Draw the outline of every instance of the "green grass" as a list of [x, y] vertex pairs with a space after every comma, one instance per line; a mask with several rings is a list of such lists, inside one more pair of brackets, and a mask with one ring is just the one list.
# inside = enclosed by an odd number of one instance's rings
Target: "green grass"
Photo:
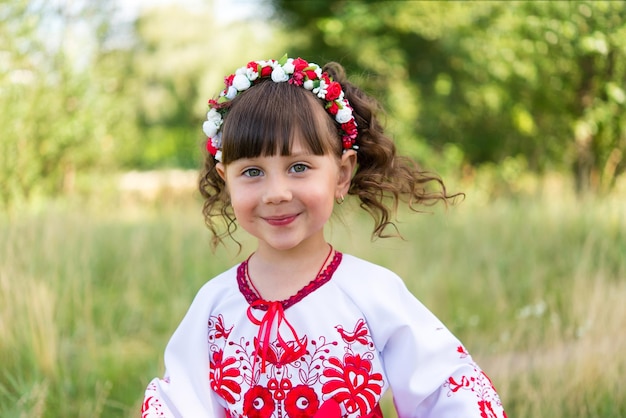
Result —
[[[328, 231], [337, 248], [393, 269], [405, 279], [409, 288], [457, 334], [497, 386], [510, 417], [626, 417], [626, 355], [626, 202], [617, 198], [592, 201], [577, 201], [570, 197], [498, 200], [487, 204], [474, 203], [470, 192], [467, 201], [446, 211], [417, 215], [401, 214], [403, 239], [369, 240], [370, 221], [343, 205]], [[245, 257], [252, 248], [247, 242], [239, 256], [233, 246], [210, 253], [208, 232], [204, 229], [197, 202], [174, 203], [167, 201], [145, 206], [123, 205], [101, 209], [72, 205], [0, 217], [0, 417], [137, 417], [147, 381], [162, 373], [162, 353], [167, 341], [184, 314], [195, 292], [205, 281]]]

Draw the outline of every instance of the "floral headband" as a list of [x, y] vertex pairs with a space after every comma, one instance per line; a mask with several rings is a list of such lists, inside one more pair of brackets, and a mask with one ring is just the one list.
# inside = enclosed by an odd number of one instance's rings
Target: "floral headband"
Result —
[[257, 61], [249, 62], [246, 66], [237, 69], [235, 73], [225, 78], [226, 88], [219, 95], [217, 100], [212, 99], [208, 101], [210, 109], [207, 114], [207, 119], [203, 124], [203, 131], [208, 137], [206, 146], [207, 150], [217, 161], [221, 161], [222, 136], [221, 129], [224, 118], [229, 110], [223, 105], [262, 79], [269, 78], [275, 83], [285, 82], [303, 87], [325, 101], [324, 107], [327, 112], [334, 117], [342, 132], [342, 147], [344, 151], [351, 149], [357, 150], [356, 140], [357, 134], [357, 125], [350, 105], [339, 83], [332, 81], [331, 77], [316, 64], [308, 62], [300, 58], [292, 59], [285, 56], [279, 60]]

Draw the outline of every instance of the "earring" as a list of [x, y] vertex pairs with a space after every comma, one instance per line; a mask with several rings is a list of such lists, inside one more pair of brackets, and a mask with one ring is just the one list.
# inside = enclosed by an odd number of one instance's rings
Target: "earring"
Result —
[[343, 195], [340, 195], [340, 197], [335, 199], [335, 200], [338, 205], [342, 205], [343, 204], [345, 200]]

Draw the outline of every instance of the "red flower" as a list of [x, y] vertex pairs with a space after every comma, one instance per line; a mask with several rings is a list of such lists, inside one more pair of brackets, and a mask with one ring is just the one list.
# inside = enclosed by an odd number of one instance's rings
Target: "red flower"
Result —
[[230, 74], [232, 75], [227, 76], [224, 81], [226, 86], [228, 87], [232, 86], [233, 80], [235, 76], [235, 74]]
[[309, 66], [309, 63], [305, 60], [301, 58], [297, 58], [293, 60], [294, 70], [294, 72], [300, 72], [304, 70], [305, 68]]
[[259, 64], [253, 61], [252, 61], [247, 64], [246, 68], [252, 69], [254, 71], [258, 73], [259, 69]]
[[303, 71], [310, 80], [317, 80], [318, 78], [317, 73], [313, 70], [305, 70], [307, 71]]
[[304, 82], [304, 74], [301, 72], [294, 72], [289, 80], [289, 84], [293, 84], [298, 86], [302, 86]]
[[339, 109], [339, 108], [338, 104], [334, 101], [333, 101], [328, 104], [327, 104], [326, 108], [327, 112], [334, 116], [335, 115], [336, 115]]
[[361, 355], [356, 355], [345, 354], [343, 365], [338, 358], [333, 357], [328, 360], [329, 366], [324, 370], [323, 375], [328, 378], [321, 389], [324, 394], [331, 394], [336, 401], [344, 404], [348, 413], [352, 413], [359, 411], [362, 416], [372, 411], [382, 391], [383, 382], [382, 375], [378, 373], [371, 374], [372, 365], [369, 360], [361, 358]]
[[214, 353], [211, 359], [209, 375], [211, 388], [221, 397], [229, 403], [235, 403], [236, 400], [235, 395], [241, 394], [240, 377], [240, 372], [238, 363], [234, 357], [229, 357], [223, 360], [223, 350]]
[[251, 418], [270, 418], [273, 412], [274, 412], [275, 404], [271, 394], [267, 389], [258, 385], [251, 388], [244, 396], [244, 416]]
[[328, 85], [326, 94], [325, 99], [328, 101], [336, 100], [340, 95], [342, 91], [341, 85], [337, 82], [330, 82], [330, 84]]
[[214, 147], [210, 138], [209, 138], [206, 143], [206, 149], [209, 153], [211, 155], [215, 156], [218, 150]]
[[308, 418], [312, 417], [319, 407], [319, 401], [314, 390], [304, 385], [299, 385], [290, 390], [284, 402], [285, 410], [290, 418]]
[[273, 70], [274, 69], [270, 66], [266, 66], [261, 68], [261, 77], [270, 77]]

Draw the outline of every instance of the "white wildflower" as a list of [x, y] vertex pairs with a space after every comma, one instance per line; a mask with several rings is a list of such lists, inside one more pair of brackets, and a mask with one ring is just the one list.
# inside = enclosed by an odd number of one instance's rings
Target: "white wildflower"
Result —
[[312, 90], [314, 86], [314, 84], [312, 80], [307, 80], [303, 83], [303, 87], [308, 90]]
[[231, 85], [228, 89], [225, 95], [226, 98], [230, 100], [231, 100], [237, 96], [238, 91], [235, 87]]
[[291, 58], [289, 58], [286, 63], [282, 66], [285, 73], [289, 74], [293, 74], [295, 67], [293, 64], [293, 59]]
[[255, 81], [258, 77], [258, 72], [256, 69], [248, 68], [246, 70], [246, 74], [247, 78], [251, 81]]
[[214, 122], [208, 120], [204, 122], [202, 127], [203, 131], [207, 137], [211, 138], [215, 136], [217, 133], [218, 128]]
[[241, 92], [242, 91], [246, 90], [251, 86], [251, 82], [245, 74], [236, 74], [233, 80], [232, 86]]
[[319, 98], [324, 99], [326, 95], [328, 86], [323, 79], [320, 79], [320, 84], [318, 88], [314, 89], [313, 88], [313, 93], [315, 93]]
[[289, 76], [288, 76], [280, 65], [276, 65], [278, 66], [275, 66], [271, 74], [271, 77], [272, 81], [277, 82], [284, 82], [288, 80], [289, 80]]
[[352, 118], [352, 110], [346, 106], [344, 105], [341, 109], [340, 108], [335, 116], [336, 121], [339, 123], [345, 123], [351, 120]]

